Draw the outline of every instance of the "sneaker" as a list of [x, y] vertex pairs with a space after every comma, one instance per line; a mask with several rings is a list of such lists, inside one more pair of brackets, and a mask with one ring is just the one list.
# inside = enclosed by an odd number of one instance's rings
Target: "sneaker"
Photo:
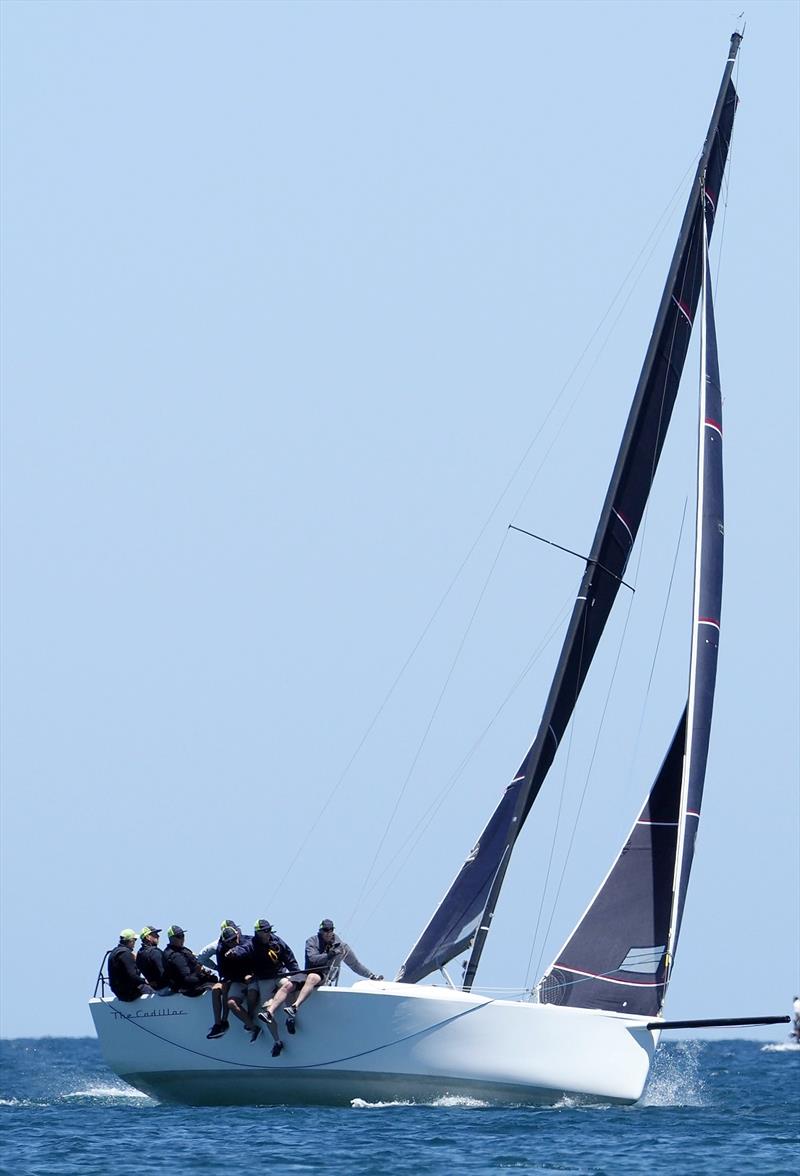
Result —
[[293, 1036], [296, 1032], [297, 1009], [293, 1006], [288, 1006], [285, 1011], [287, 1032]]
[[255, 1043], [260, 1036], [262, 1032], [260, 1026], [254, 1026], [250, 1032], [250, 1044]]
[[228, 1026], [220, 1022], [218, 1022], [213, 1025], [211, 1029], [206, 1035], [207, 1039], [213, 1039], [221, 1037], [226, 1031]]
[[271, 1052], [272, 1057], [278, 1057], [281, 1053], [283, 1049], [283, 1043], [279, 1040], [274, 1043]]
[[275, 1023], [272, 1013], [266, 1010], [262, 1010], [257, 1013], [257, 1018], [271, 1029], [274, 1027]]

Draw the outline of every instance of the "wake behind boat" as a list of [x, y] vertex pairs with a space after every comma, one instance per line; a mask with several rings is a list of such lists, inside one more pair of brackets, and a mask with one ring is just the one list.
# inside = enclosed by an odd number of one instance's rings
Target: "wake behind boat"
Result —
[[[635, 1102], [643, 1091], [661, 1031], [675, 1027], [755, 1022], [666, 1022], [662, 1013], [675, 959], [700, 814], [710, 733], [721, 619], [723, 543], [722, 400], [707, 252], [727, 160], [737, 101], [731, 74], [742, 37], [735, 33], [627, 423], [537, 735], [497, 807], [393, 982], [366, 981], [347, 989], [322, 985], [303, 1011], [302, 1026], [279, 1057], [235, 1027], [212, 1045], [207, 1040], [208, 998], [145, 996], [131, 1003], [99, 997], [89, 1004], [105, 1058], [116, 1074], [149, 1095], [187, 1103], [336, 1103], [465, 1095], [495, 1102], [554, 1103], [566, 1095], [607, 1102]], [[676, 707], [675, 735], [627, 841], [584, 915], [528, 1000], [490, 999], [472, 989], [514, 847], [562, 741], [621, 585], [653, 484], [696, 318], [701, 332], [695, 559], [688, 698]], [[445, 967], [462, 953], [470, 953], [460, 989], [450, 980]], [[445, 984], [420, 983], [440, 972]]]

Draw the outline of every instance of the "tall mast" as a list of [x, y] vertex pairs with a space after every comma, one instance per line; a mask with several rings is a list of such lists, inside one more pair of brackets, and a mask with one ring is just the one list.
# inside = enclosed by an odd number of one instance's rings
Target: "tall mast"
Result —
[[[527, 765], [511, 824], [509, 842], [492, 883], [464, 978], [463, 989], [471, 989], [515, 843], [556, 752], [554, 715], [568, 701], [570, 717], [583, 683], [600, 634], [586, 656], [585, 634], [589, 602], [601, 594], [611, 597], [603, 616], [603, 628], [629, 557], [653, 478], [672, 409], [665, 404], [658, 423], [653, 458], [645, 491], [637, 505], [637, 516], [622, 512], [618, 505], [631, 474], [635, 448], [639, 444], [642, 417], [654, 392], [653, 379], [675, 302], [691, 328], [694, 308], [681, 299], [679, 279], [703, 216], [700, 193], [717, 141], [722, 112], [730, 96], [731, 76], [743, 35], [736, 31], [731, 37], [729, 53], [668, 274], [642, 370], [588, 561], [536, 740], [526, 760]], [[627, 543], [622, 559], [607, 555], [615, 519], [622, 523]], [[715, 203], [719, 195], [719, 185], [712, 198]], [[727, 141], [719, 178], [727, 155]]]
[[[724, 516], [722, 394], [707, 251], [702, 257], [702, 300], [694, 583], [691, 616], [692, 633], [686, 705], [670, 746], [645, 803], [621, 851], [579, 923], [557, 955], [537, 988], [542, 1002], [654, 1016], [660, 1014], [672, 970], [700, 820], [713, 710], [721, 620], [724, 553]], [[705, 220], [701, 235], [704, 249], [708, 241]]]
[[537, 735], [474, 847], [402, 967], [397, 978], [412, 984], [472, 947], [464, 979], [465, 990], [472, 986], [514, 845], [549, 770], [569, 722], [616, 597], [642, 519], [669, 424], [688, 348], [700, 291], [702, 246], [700, 180], [705, 175], [708, 201], [709, 236], [713, 222], [713, 207], [719, 196], [737, 101], [731, 75], [742, 35], [735, 33], [674, 253], [621, 444]]

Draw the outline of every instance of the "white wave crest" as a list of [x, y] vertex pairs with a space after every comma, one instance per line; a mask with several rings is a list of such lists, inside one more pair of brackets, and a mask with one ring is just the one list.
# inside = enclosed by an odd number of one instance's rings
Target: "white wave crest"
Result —
[[800, 1043], [789, 1042], [787, 1043], [770, 1043], [761, 1047], [761, 1052], [800, 1052]]
[[148, 1095], [130, 1086], [119, 1087], [115, 1086], [94, 1085], [84, 1089], [66, 1092], [62, 1097], [67, 1098], [98, 1098], [102, 1099], [119, 1098], [149, 1100]]
[[407, 1106], [415, 1105], [410, 1101], [406, 1100], [384, 1101], [370, 1101], [359, 1098], [355, 1098], [351, 1100], [351, 1107], [355, 1109], [370, 1109]]
[[468, 1096], [445, 1095], [433, 1100], [430, 1105], [436, 1107], [482, 1108], [491, 1105], [487, 1101]]
[[467, 1096], [449, 1095], [445, 1095], [429, 1100], [406, 1100], [370, 1101], [360, 1098], [351, 1099], [351, 1106], [355, 1109], [380, 1109], [394, 1107], [423, 1106], [438, 1108], [482, 1108], [490, 1105], [488, 1102]]

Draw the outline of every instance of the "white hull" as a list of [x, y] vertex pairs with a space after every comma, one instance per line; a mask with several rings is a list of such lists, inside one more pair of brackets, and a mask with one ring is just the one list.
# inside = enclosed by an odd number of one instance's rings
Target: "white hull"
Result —
[[288, 1037], [278, 1014], [284, 1051], [276, 1060], [271, 1057], [272, 1040], [266, 1030], [255, 1044], [234, 1018], [227, 1035], [211, 1042], [205, 1038], [212, 1021], [210, 997], [143, 997], [133, 1003], [93, 999], [90, 1007], [105, 1059], [121, 1078], [140, 1090], [164, 1100], [192, 1104], [348, 1104], [352, 1099], [425, 1101], [454, 1094], [497, 1103], [551, 1104], [568, 1095], [596, 1101], [635, 1102], [642, 1094], [659, 1033], [646, 1029], [646, 1019], [489, 998], [442, 987], [363, 981], [352, 988], [321, 988], [300, 1010], [297, 1035]]

